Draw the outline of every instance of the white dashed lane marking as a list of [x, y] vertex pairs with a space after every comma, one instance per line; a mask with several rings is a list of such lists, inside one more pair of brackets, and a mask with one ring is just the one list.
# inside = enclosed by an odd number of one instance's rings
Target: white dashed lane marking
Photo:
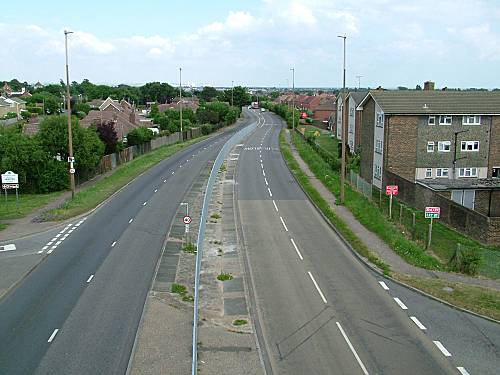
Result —
[[389, 288], [385, 283], [384, 281], [379, 281], [379, 283], [382, 287], [384, 290], [389, 290]]
[[276, 211], [279, 212], [278, 208], [275, 201], [274, 200], [272, 201]]
[[418, 320], [419, 319], [413, 316], [411, 316], [410, 319], [422, 330], [426, 330], [426, 327]]
[[300, 252], [293, 238], [290, 239], [292, 244], [300, 259], [301, 260], [303, 260], [302, 254]]
[[321, 298], [326, 305], [327, 301], [324, 295], [318, 285], [315, 279], [310, 271], [308, 271], [308, 274], [312, 281]]
[[90, 275], [86, 282], [89, 283], [90, 283], [93, 278], [94, 278], [94, 274]]
[[114, 247], [116, 245], [116, 241], [114, 241], [111, 245], [111, 247]]
[[284, 228], [287, 233], [288, 231], [288, 229], [284, 221], [282, 216], [280, 216], [280, 219]]
[[49, 338], [47, 342], [50, 343], [53, 341], [59, 330], [60, 329], [55, 329]]
[[451, 357], [452, 355], [444, 346], [440, 341], [433, 341], [434, 343], [442, 353], [443, 355], [447, 357]]
[[399, 298], [395, 297], [394, 298], [395, 302], [401, 307], [401, 309], [405, 310], [409, 309], [407, 307]]

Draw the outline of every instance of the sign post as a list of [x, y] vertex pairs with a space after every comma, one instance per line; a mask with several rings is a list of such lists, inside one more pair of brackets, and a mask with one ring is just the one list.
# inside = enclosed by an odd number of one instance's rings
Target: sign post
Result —
[[185, 233], [186, 239], [185, 237], [186, 242], [186, 246], [188, 243], [189, 237], [189, 224], [191, 223], [192, 219], [189, 215], [189, 203], [185, 202], [183, 202], [182, 201], [181, 206], [185, 205], [186, 207], [186, 213], [182, 220], [185, 225]]
[[438, 219], [440, 216], [440, 207], [426, 207], [425, 210], [425, 218], [429, 218], [430, 220], [428, 235], [428, 240], [426, 249], [429, 249], [431, 245], [432, 235], [432, 231], [433, 219]]
[[18, 212], [19, 210], [19, 200], [18, 191], [19, 185], [18, 178], [18, 174], [15, 173], [11, 171], [8, 171], [3, 174], [1, 174], [2, 188], [4, 189], [6, 206], [6, 208], [8, 203], [7, 194], [7, 190], [10, 189], [15, 189], [16, 191], [16, 208]]
[[390, 196], [389, 209], [389, 218], [392, 219], [392, 207], [393, 195], [398, 195], [398, 185], [387, 185], [386, 188], [386, 195]]

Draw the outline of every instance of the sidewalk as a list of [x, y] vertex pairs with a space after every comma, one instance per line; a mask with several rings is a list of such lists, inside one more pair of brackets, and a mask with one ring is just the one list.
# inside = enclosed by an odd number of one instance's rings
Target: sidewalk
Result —
[[471, 285], [481, 286], [493, 289], [500, 290], [500, 281], [482, 278], [476, 278], [460, 274], [422, 269], [414, 266], [407, 263], [398, 255], [383, 241], [375, 234], [364, 227], [345, 206], [337, 205], [335, 197], [312, 172], [300, 156], [295, 147], [291, 142], [290, 133], [287, 129], [286, 134], [286, 141], [290, 144], [293, 155], [302, 170], [308, 177], [314, 187], [328, 203], [332, 209], [350, 228], [365, 245], [383, 261], [390, 265], [392, 272], [424, 278], [439, 279]]

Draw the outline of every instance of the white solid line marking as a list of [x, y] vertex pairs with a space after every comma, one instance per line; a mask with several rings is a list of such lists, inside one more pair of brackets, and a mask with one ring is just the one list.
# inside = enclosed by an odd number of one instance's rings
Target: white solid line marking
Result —
[[433, 341], [434, 343], [442, 353], [443, 355], [447, 357], [451, 357], [452, 356], [450, 352], [446, 349], [440, 341]]
[[309, 270], [308, 273], [311, 279], [319, 294], [325, 304], [327, 303], [327, 301], [321, 290], [318, 285], [311, 272]]
[[389, 288], [385, 283], [384, 281], [379, 281], [379, 283], [382, 287], [384, 290], [389, 290]]
[[132, 218], [128, 221], [129, 225], [133, 220], [133, 218]]
[[351, 351], [355, 357], [364, 374], [366, 375], [370, 375], [369, 374], [367, 370], [357, 353], [343, 329], [339, 322], [335, 322], [345, 340], [347, 343]]
[[272, 197], [272, 193], [269, 187], [268, 190], [270, 197]]
[[300, 259], [303, 260], [303, 258], [296, 244], [295, 243], [293, 238], [291, 238], [291, 241]]
[[273, 204], [277, 212], [279, 211], [275, 201], [273, 199]]
[[49, 338], [47, 342], [50, 343], [54, 340], [55, 337], [59, 330], [60, 329], [55, 329]]
[[147, 203], [147, 202], [146, 200], [143, 204], [144, 207]]
[[114, 247], [116, 245], [116, 241], [114, 241], [111, 245], [111, 247]]
[[394, 299], [399, 306], [404, 310], [405, 310], [409, 309], [407, 307], [399, 298], [395, 297], [394, 298]]
[[155, 189], [154, 192], [155, 193], [159, 190], [157, 189]]
[[283, 225], [285, 230], [286, 230], [287, 233], [288, 231], [288, 229], [281, 215], [280, 217], [280, 221], [281, 219], [282, 225]]
[[269, 185], [267, 179], [268, 178], [264, 178], [266, 186], [267, 185]]
[[422, 330], [426, 330], [426, 328], [416, 317], [412, 316], [409, 318]]
[[463, 375], [470, 375], [468, 371], [463, 367], [457, 367], [458, 371]]
[[94, 274], [90, 275], [90, 276], [87, 280], [87, 281], [85, 282], [90, 283], [90, 281], [94, 278]]

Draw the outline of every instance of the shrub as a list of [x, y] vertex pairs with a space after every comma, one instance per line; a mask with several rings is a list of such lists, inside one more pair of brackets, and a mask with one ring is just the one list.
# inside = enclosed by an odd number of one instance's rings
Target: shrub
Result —
[[152, 131], [145, 127], [140, 127], [134, 129], [127, 134], [127, 140], [128, 146], [138, 145], [139, 144], [150, 141], [152, 138], [153, 140], [154, 135]]
[[201, 127], [201, 131], [202, 135], [207, 135], [213, 132], [213, 126], [210, 124], [203, 124]]

